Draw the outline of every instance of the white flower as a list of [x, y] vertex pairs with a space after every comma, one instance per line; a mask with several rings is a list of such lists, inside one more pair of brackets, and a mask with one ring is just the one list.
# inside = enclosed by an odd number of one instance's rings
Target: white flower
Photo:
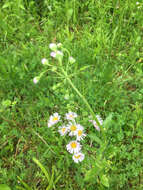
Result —
[[63, 56], [63, 52], [59, 51], [56, 52], [56, 57], [57, 59], [61, 59]]
[[83, 153], [79, 152], [79, 153], [74, 154], [72, 158], [76, 164], [77, 163], [78, 163], [84, 160], [85, 156]]
[[55, 43], [51, 43], [50, 42], [49, 47], [51, 50], [56, 51], [57, 49], [57, 45]]
[[62, 59], [63, 55], [63, 52], [59, 51], [54, 51], [56, 52], [51, 52], [50, 54], [53, 58]]
[[54, 114], [50, 116], [48, 123], [48, 127], [50, 127], [60, 121], [60, 115], [58, 113], [54, 113]]
[[57, 46], [59, 48], [63, 45], [60, 43], [58, 43]]
[[78, 126], [79, 124], [74, 123], [76, 122], [72, 123], [70, 121], [68, 126], [69, 132], [69, 136], [73, 136], [76, 135], [76, 130], [77, 132]]
[[76, 141], [71, 141], [67, 146], [66, 144], [67, 151], [71, 153], [71, 154], [75, 153], [74, 154], [79, 152], [81, 150], [81, 146], [80, 143], [79, 143]]
[[68, 129], [66, 126], [60, 126], [58, 131], [60, 131], [58, 132], [62, 135], [60, 136], [64, 136], [66, 133], [67, 135]]
[[141, 3], [137, 2], [136, 1], [136, 5], [139, 5]]
[[39, 80], [38, 77], [35, 77], [33, 80], [34, 83], [37, 84]]
[[[89, 122], [91, 122], [94, 126], [96, 129], [96, 130], [100, 131], [100, 129], [98, 125], [95, 120], [89, 120]], [[103, 123], [103, 122], [102, 118], [98, 115], [96, 115], [96, 117], [98, 120], [101, 126]]]
[[69, 58], [69, 62], [71, 63], [75, 63], [76, 60], [71, 56]]
[[56, 57], [56, 52], [52, 52], [50, 53], [51, 57], [55, 57], [54, 58]]
[[71, 112], [66, 113], [66, 119], [69, 120], [74, 120], [77, 116], [77, 114], [73, 112], [69, 111]]
[[84, 128], [80, 125], [78, 125], [78, 128], [75, 133], [77, 138], [76, 140], [79, 141], [83, 139], [86, 135], [84, 132]]
[[41, 61], [43, 65], [44, 65], [48, 64], [48, 60], [45, 58], [44, 57]]

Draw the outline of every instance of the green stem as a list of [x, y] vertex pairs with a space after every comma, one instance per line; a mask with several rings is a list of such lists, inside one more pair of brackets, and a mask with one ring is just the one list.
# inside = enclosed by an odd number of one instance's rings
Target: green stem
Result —
[[[83, 101], [89, 110], [97, 124], [98, 124], [99, 128], [100, 126], [102, 131], [102, 127], [99, 122], [98, 119], [97, 119], [95, 114], [93, 110], [86, 99], [79, 91], [72, 82], [70, 78], [69, 78], [67, 74], [61, 66], [62, 70], [63, 74], [64, 74], [66, 79], [69, 83], [71, 86]], [[62, 64], [61, 65], [62, 67]]]

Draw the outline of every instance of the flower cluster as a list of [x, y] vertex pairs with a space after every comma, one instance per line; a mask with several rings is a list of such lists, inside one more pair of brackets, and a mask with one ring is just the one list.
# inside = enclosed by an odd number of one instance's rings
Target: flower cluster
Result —
[[[65, 118], [68, 122], [68, 124], [66, 125], [59, 126], [58, 131], [59, 132], [61, 136], [67, 135], [67, 134], [71, 137], [75, 137], [75, 140], [70, 141], [69, 144], [66, 145], [66, 148], [69, 153], [73, 154], [72, 158], [75, 163], [79, 163], [79, 162], [83, 161], [85, 156], [84, 155], [81, 151], [82, 144], [81, 146], [80, 141], [87, 135], [84, 132], [84, 127], [77, 123], [76, 122], [77, 114], [73, 112], [69, 111], [71, 112], [69, 112], [65, 114]], [[55, 114], [51, 115], [48, 121], [48, 127], [52, 127], [53, 126], [60, 121], [61, 116], [57, 113], [53, 113]]]
[[59, 59], [62, 59], [63, 55], [63, 52], [58, 50], [58, 48], [61, 48], [62, 46], [62, 44], [60, 43], [56, 44], [54, 43], [50, 43], [49, 48], [53, 51], [50, 53], [51, 57]]

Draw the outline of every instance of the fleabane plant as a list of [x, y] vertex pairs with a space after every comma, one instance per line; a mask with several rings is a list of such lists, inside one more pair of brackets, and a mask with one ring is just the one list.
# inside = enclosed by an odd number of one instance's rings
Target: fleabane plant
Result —
[[[42, 58], [41, 62], [45, 69], [39, 76], [34, 76], [36, 77], [32, 80], [37, 86], [37, 84], [40, 80], [40, 79], [44, 74], [50, 70], [50, 71], [54, 72], [61, 81], [61, 82], [66, 81], [66, 82], [71, 89], [80, 97], [80, 100], [82, 100], [83, 104], [92, 117], [92, 119], [88, 121], [92, 123], [96, 130], [103, 134], [101, 136], [103, 139], [105, 143], [106, 141], [106, 136], [104, 130], [102, 126], [103, 122], [102, 118], [98, 115], [95, 114], [91, 106], [86, 99], [77, 88], [74, 84], [72, 79], [73, 73], [70, 73], [72, 69], [70, 68], [73, 67], [76, 62], [76, 60], [70, 53], [61, 43], [52, 43], [48, 45], [51, 51], [48, 59], [46, 58]], [[84, 155], [81, 151], [82, 144], [81, 146], [80, 142], [86, 137], [86, 135], [84, 131], [84, 127], [80, 124], [76, 122], [77, 115], [75, 112], [69, 111], [69, 112], [65, 114], [64, 120], [68, 121], [67, 125], [61, 121], [61, 116], [57, 113], [53, 113], [55, 114], [51, 115], [48, 121], [48, 126], [49, 128], [55, 126], [59, 122], [63, 124], [59, 126], [58, 125], [58, 130], [61, 136], [64, 136], [68, 134], [72, 138], [68, 145], [66, 145], [67, 151], [72, 154], [73, 154], [73, 159], [76, 163], [80, 162], [84, 159]], [[88, 67], [83, 68], [79, 69], [79, 72], [84, 70]]]

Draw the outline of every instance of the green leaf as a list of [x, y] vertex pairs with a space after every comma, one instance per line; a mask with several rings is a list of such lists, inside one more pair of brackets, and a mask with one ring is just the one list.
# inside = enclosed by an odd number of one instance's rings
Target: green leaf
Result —
[[43, 165], [35, 158], [33, 158], [33, 160], [40, 168], [45, 175], [49, 183], [50, 183], [50, 177], [47, 171]]
[[69, 21], [71, 18], [73, 14], [73, 9], [68, 9], [67, 12], [67, 20]]
[[102, 175], [100, 179], [102, 184], [106, 187], [109, 187], [109, 182], [107, 177], [105, 176], [107, 175]]
[[95, 167], [87, 171], [84, 178], [84, 181], [89, 182], [91, 182], [96, 179], [97, 175], [99, 174], [100, 168], [99, 168], [95, 166]]
[[5, 184], [0, 184], [0, 190], [11, 190], [10, 187]]
[[105, 127], [105, 129], [108, 128], [108, 127], [110, 124], [112, 120], [112, 112], [105, 120], [103, 123], [103, 127]]
[[11, 6], [11, 4], [12, 3], [8, 2], [6, 3], [2, 6], [2, 10], [3, 9], [7, 8]]
[[18, 175], [17, 177], [18, 179], [21, 183], [26, 189], [27, 190], [32, 190], [32, 188], [25, 183]]
[[98, 144], [102, 145], [102, 140], [101, 142], [100, 138], [97, 137], [96, 134], [92, 133], [88, 135], [90, 136], [88, 137], [90, 137], [92, 141], [96, 141]]

